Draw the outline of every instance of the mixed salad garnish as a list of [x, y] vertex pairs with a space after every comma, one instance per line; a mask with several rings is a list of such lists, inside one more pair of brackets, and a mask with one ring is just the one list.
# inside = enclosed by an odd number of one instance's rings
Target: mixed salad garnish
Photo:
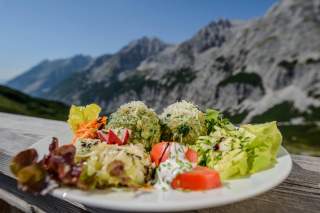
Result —
[[167, 107], [160, 116], [142, 102], [134, 101], [122, 106], [108, 118], [100, 115], [101, 109], [96, 103], [85, 106], [71, 106], [68, 123], [74, 135], [69, 144], [60, 146], [57, 138], [53, 138], [46, 155], [40, 158], [36, 150], [32, 149], [25, 150], [17, 154], [12, 160], [10, 167], [12, 172], [16, 177], [20, 188], [25, 191], [44, 194], [59, 186], [66, 186], [79, 188], [84, 190], [114, 188], [136, 189], [181, 190], [188, 190], [195, 191], [212, 189], [222, 186], [224, 180], [249, 175], [271, 167], [276, 163], [276, 156], [282, 141], [282, 137], [275, 122], [253, 125], [249, 124], [238, 127], [223, 117], [221, 113], [212, 109], [202, 112], [194, 104], [184, 101], [175, 103]]

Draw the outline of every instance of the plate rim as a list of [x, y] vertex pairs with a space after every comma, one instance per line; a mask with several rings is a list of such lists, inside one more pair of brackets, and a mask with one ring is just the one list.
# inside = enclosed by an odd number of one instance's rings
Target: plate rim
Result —
[[[68, 191], [77, 190], [72, 188], [64, 187], [53, 190], [50, 194], [55, 197], [65, 200], [73, 202], [77, 202], [91, 207], [95, 207], [105, 209], [122, 211], [139, 212], [169, 212], [167, 211], [173, 212], [191, 210], [195, 210], [216, 207], [238, 202], [257, 196], [266, 192], [270, 190], [284, 181], [289, 175], [292, 169], [292, 160], [291, 156], [287, 150], [282, 146], [278, 150], [278, 156], [281, 152], [284, 154], [276, 157], [287, 157], [287, 164], [284, 171], [277, 176], [276, 181], [268, 182], [258, 188], [251, 188], [244, 193], [236, 194], [227, 198], [221, 199], [217, 202], [212, 202], [212, 199], [197, 200], [196, 202], [187, 203], [183, 202], [167, 202], [166, 205], [160, 206], [158, 202], [142, 203], [144, 204], [138, 203], [134, 204], [130, 203], [130, 205], [124, 205], [124, 201], [105, 200], [105, 202], [101, 202], [101, 200], [97, 200], [89, 199], [83, 195], [75, 194], [69, 194]], [[38, 149], [44, 147], [44, 140], [42, 140], [41, 145], [38, 143], [33, 144], [32, 147]], [[183, 192], [186, 193], [193, 193], [191, 192]], [[276, 164], [279, 164], [279, 160]], [[273, 167], [269, 169], [275, 169]], [[48, 139], [48, 144], [50, 141]], [[65, 134], [65, 136], [69, 134]]]

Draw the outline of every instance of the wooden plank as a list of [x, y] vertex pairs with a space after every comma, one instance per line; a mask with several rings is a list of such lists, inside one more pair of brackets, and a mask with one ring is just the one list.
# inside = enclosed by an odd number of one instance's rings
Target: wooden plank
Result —
[[0, 200], [0, 206], [1, 212], [10, 213], [21, 213], [24, 212], [19, 209], [12, 206], [6, 202], [2, 200]]
[[[320, 174], [320, 157], [314, 157], [299, 155], [292, 155], [293, 158], [296, 163], [301, 167], [307, 170], [312, 171], [319, 172]], [[320, 141], [320, 138], [319, 139]]]
[[[3, 208], [0, 209], [7, 209], [6, 210], [2, 212], [22, 212], [43, 213], [45, 212], [36, 206], [31, 205], [27, 202], [8, 192], [2, 189], [0, 189], [0, 199], [4, 201], [3, 203], [2, 201]], [[15, 205], [10, 207], [8, 204], [11, 204], [9, 203], [14, 203]], [[6, 204], [7, 202], [7, 205], [4, 205]]]
[[[298, 163], [302, 158], [305, 163], [310, 160], [310, 164], [312, 165], [320, 163], [320, 158], [303, 157], [299, 156], [296, 163], [296, 156], [293, 156], [294, 163], [292, 171], [289, 177], [281, 184], [279, 186], [264, 194], [241, 202], [217, 208], [199, 211], [202, 213], [218, 213], [231, 212], [244, 213], [253, 212], [270, 213], [268, 212], [277, 213], [287, 212], [294, 213], [298, 213], [302, 212], [309, 213], [320, 213], [320, 173], [305, 169], [298, 165]], [[317, 162], [313, 162], [314, 159]]]
[[[25, 193], [17, 189], [15, 180], [9, 177], [4, 175], [0, 175], [0, 188], [8, 193], [12, 194], [17, 198], [15, 199], [11, 199], [10, 204], [10, 205], [14, 206], [21, 205], [21, 200], [23, 200], [27, 203], [29, 204], [29, 208], [32, 209], [39, 209], [40, 211], [49, 212], [67, 212], [65, 213], [71, 212], [69, 213], [76, 212], [88, 212], [83, 206], [79, 205], [73, 205], [71, 204], [67, 201], [60, 199], [54, 197], [50, 195], [44, 196], [35, 196], [31, 194], [27, 193]], [[4, 199], [3, 197], [7, 195], [0, 194], [0, 199]]]
[[25, 149], [38, 141], [43, 138], [49, 136], [54, 136], [57, 134], [65, 132], [68, 128], [67, 124], [66, 122], [56, 121], [39, 118], [33, 118], [33, 117], [17, 115], [5, 113], [0, 113], [0, 134], [1, 138], [0, 143], [0, 151], [12, 155], [21, 150]]
[[67, 123], [65, 122], [45, 119], [26, 116], [4, 113], [0, 112], [0, 121], [1, 119], [0, 127], [3, 128], [20, 131], [24, 133], [29, 133], [37, 135], [53, 135], [58, 132], [63, 131], [67, 128]]

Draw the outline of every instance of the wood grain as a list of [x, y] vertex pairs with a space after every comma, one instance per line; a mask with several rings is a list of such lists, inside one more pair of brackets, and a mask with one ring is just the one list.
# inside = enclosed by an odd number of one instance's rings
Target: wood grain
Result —
[[[268, 192], [256, 197], [240, 202], [220, 207], [195, 211], [201, 213], [249, 213], [253, 212], [270, 213], [284, 213], [288, 212], [293, 213], [303, 212], [306, 213], [320, 213], [320, 158], [304, 156], [292, 155], [293, 161], [293, 168], [291, 173], [287, 179], [281, 184]], [[4, 202], [25, 212], [112, 212], [116, 211], [108, 211], [101, 209], [86, 207], [80, 204], [73, 203], [55, 198], [51, 196], [36, 197], [26, 193], [17, 190], [15, 180], [8, 176], [9, 172], [7, 168], [11, 152], [1, 152], [1, 147], [0, 150], [0, 178], [0, 199], [3, 200], [0, 204], [0, 212], [4, 207], [8, 208]], [[65, 122], [59, 122], [22, 116], [10, 115], [4, 113], [0, 113], [0, 138], [3, 140], [15, 140], [19, 142], [29, 136], [33, 138], [41, 139], [49, 135], [54, 135], [65, 130], [66, 126]], [[5, 122], [1, 121], [5, 118]]]
[[[304, 169], [298, 164], [301, 157], [292, 156], [294, 162], [292, 171], [289, 177], [281, 184], [279, 186], [264, 194], [248, 200], [238, 203], [208, 210], [203, 210], [199, 212], [206, 213], [213, 212], [217, 213], [228, 212], [259, 212], [266, 213], [270, 212], [275, 213], [285, 212], [296, 213], [301, 212], [320, 213], [320, 173]], [[303, 157], [302, 159], [306, 162], [310, 159], [315, 160], [309, 157]], [[319, 165], [320, 161], [317, 158], [317, 162]]]

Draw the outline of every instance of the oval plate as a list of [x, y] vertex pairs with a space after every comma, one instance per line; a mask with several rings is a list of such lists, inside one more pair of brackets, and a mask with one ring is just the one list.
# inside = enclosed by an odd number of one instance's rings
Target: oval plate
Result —
[[[219, 206], [236, 202], [253, 197], [269, 190], [276, 186], [286, 179], [290, 172], [292, 167], [292, 161], [288, 152], [282, 146], [277, 157], [277, 162], [275, 166], [269, 169], [250, 176], [238, 179], [225, 181], [222, 188], [199, 192], [185, 192], [172, 190], [168, 191], [155, 190], [151, 192], [146, 192], [138, 191], [134, 192], [126, 191], [111, 191], [103, 190], [85, 191], [69, 188], [59, 188], [54, 190], [51, 194], [56, 197], [63, 199], [79, 202], [89, 206], [109, 209], [126, 211], [165, 212], [193, 210]], [[39, 157], [48, 152], [48, 146], [52, 138], [47, 138], [31, 146], [39, 151]], [[61, 144], [68, 143], [71, 141], [71, 134], [69, 131], [64, 134], [60, 135], [59, 139]]]

